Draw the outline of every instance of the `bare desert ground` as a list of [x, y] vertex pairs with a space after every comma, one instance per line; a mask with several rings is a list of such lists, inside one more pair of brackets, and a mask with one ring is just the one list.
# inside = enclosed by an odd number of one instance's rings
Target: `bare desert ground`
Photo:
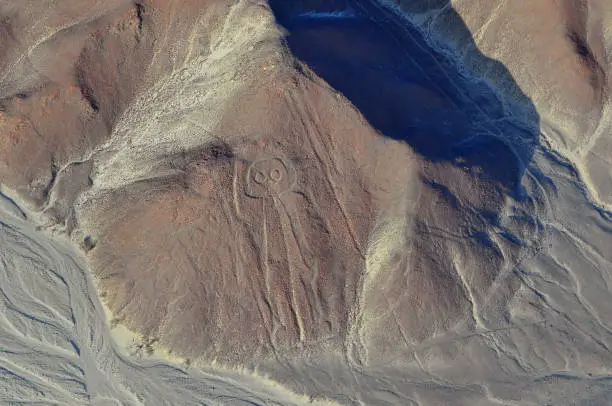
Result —
[[86, 5], [71, 1], [0, 1], [0, 381], [0, 403], [127, 405], [229, 404], [508, 405], [604, 405], [612, 395], [612, 315], [608, 308], [612, 278], [612, 176], [607, 93], [610, 6], [598, 1], [495, 2], [486, 0], [392, 1], [186, 0], [96, 1]]
[[[466, 0], [410, 1], [393, 1], [406, 11], [412, 21], [423, 28], [430, 36], [451, 44], [466, 64], [488, 80], [505, 89], [518, 85], [536, 106], [542, 123], [542, 137], [550, 148], [571, 160], [578, 170], [591, 195], [602, 205], [609, 209], [612, 202], [612, 176], [609, 168], [612, 151], [610, 142], [609, 92], [610, 49], [612, 38], [608, 29], [612, 12], [605, 1], [560, 0], [556, 1], [539, 0], [528, 2]], [[508, 78], [500, 75], [482, 55], [502, 62], [511, 73], [513, 83], [508, 84]], [[457, 23], [456, 14], [461, 16], [462, 23]]]

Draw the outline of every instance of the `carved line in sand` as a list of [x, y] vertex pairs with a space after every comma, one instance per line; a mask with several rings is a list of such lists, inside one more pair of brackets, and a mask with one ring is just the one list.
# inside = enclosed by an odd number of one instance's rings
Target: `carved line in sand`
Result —
[[[273, 207], [281, 218], [280, 233], [274, 233], [283, 236], [282, 240], [288, 250], [290, 245], [297, 246], [301, 258], [301, 262], [311, 273], [311, 281], [319, 273], [318, 262], [310, 247], [302, 230], [298, 214], [293, 206], [286, 201], [288, 194], [294, 189], [296, 181], [295, 168], [284, 159], [277, 157], [269, 157], [256, 160], [249, 165], [246, 174], [244, 194], [251, 198], [263, 200], [261, 210], [261, 223], [263, 240], [262, 245], [262, 260], [264, 268], [268, 267], [267, 253], [271, 250], [269, 244], [273, 243], [267, 237], [271, 234], [268, 228], [266, 211]], [[293, 266], [289, 265], [289, 276], [292, 287], [292, 305], [295, 319], [300, 332], [300, 342], [305, 339], [304, 321], [300, 312], [295, 290], [298, 285], [298, 276]], [[315, 289], [312, 287], [313, 292], [308, 295], [312, 300]], [[290, 258], [287, 263], [291, 263]]]

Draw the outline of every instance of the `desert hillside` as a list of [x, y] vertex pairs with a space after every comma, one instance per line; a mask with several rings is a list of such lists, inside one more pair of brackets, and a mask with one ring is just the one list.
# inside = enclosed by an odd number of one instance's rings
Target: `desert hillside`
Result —
[[480, 405], [605, 404], [610, 395], [612, 319], [607, 308], [612, 295], [612, 134], [608, 129], [609, 24], [612, 8], [601, 1], [377, 0], [224, 0], [0, 1], [0, 403], [127, 405], [266, 404]]

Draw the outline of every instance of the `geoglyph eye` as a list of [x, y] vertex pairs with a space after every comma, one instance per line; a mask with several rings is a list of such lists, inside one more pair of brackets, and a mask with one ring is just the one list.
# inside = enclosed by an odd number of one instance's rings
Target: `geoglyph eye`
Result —
[[253, 170], [253, 180], [257, 183], [263, 185], [267, 180], [265, 173], [259, 170], [255, 170], [254, 172]]
[[277, 168], [272, 168], [269, 174], [270, 179], [275, 183], [279, 182], [282, 178], [282, 172]]

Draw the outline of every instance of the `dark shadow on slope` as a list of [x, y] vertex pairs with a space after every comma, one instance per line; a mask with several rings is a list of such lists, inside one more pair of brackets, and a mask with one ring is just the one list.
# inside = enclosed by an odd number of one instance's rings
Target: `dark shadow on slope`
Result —
[[[505, 91], [511, 93], [528, 114], [514, 115], [496, 92], [482, 80], [470, 73], [445, 53], [435, 49], [428, 44], [422, 32], [401, 15], [373, 0], [270, 0], [270, 5], [279, 23], [288, 31], [286, 42], [292, 53], [335, 89], [345, 95], [374, 127], [387, 137], [407, 141], [417, 153], [434, 162], [447, 161], [473, 170], [474, 175], [496, 180], [511, 193], [516, 192], [521, 178], [532, 157], [538, 138], [538, 115], [530, 99], [524, 95], [508, 71], [502, 64], [483, 55], [477, 59], [495, 71], [505, 84]], [[449, 6], [444, 15], [445, 25], [452, 25], [455, 35], [460, 35], [470, 49], [477, 50], [470, 33], [461, 17]], [[414, 1], [424, 7], [440, 7], [449, 0], [441, 0], [435, 3]], [[529, 117], [524, 122], [515, 117]]]

